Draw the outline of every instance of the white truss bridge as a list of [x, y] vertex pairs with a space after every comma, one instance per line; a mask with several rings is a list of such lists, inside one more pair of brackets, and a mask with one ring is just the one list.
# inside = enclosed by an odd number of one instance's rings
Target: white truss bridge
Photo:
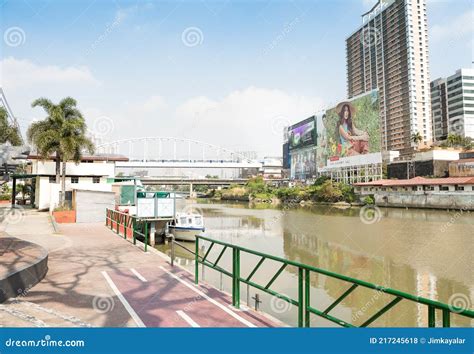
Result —
[[243, 153], [237, 152], [212, 144], [190, 139], [171, 137], [142, 137], [125, 139], [99, 144], [96, 147], [96, 153], [119, 154], [128, 157], [129, 161], [116, 163], [117, 168], [147, 169], [160, 168], [176, 169], [193, 168], [230, 169], [253, 168], [261, 168], [263, 164], [255, 159], [250, 158]]

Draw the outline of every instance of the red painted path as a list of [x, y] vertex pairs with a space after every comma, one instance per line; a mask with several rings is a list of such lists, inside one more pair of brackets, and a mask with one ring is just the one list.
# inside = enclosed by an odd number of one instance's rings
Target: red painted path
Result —
[[194, 285], [192, 277], [188, 272], [177, 267], [171, 268], [167, 263], [163, 262], [158, 268], [124, 269], [105, 272], [126, 301], [124, 305], [127, 309], [127, 304], [146, 327], [274, 327], [278, 325], [262, 314], [249, 309], [245, 310], [237, 310], [231, 306], [231, 297], [206, 284]]

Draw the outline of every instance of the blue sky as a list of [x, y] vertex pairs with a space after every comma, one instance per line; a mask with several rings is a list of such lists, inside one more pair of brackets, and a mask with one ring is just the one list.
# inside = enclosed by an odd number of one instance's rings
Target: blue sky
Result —
[[[23, 129], [31, 120], [43, 117], [42, 111], [29, 107], [33, 99], [45, 95], [56, 101], [69, 94], [77, 99], [91, 129], [108, 140], [144, 136], [175, 136], [191, 138], [238, 150], [256, 150], [261, 155], [280, 154], [281, 126], [306, 118], [317, 110], [344, 98], [346, 93], [345, 60], [345, 38], [361, 23], [360, 15], [375, 2], [370, 0], [260, 1], [122, 1], [95, 0], [72, 1], [0, 0], [2, 44], [1, 51], [2, 87]], [[472, 4], [470, 0], [428, 0], [431, 78], [450, 75], [458, 68], [472, 66]]]

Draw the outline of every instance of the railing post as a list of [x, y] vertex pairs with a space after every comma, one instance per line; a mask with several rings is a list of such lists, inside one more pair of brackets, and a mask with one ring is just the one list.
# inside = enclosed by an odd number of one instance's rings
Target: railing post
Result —
[[240, 250], [236, 248], [233, 248], [233, 272], [232, 270], [233, 277], [232, 296], [233, 306], [236, 308], [240, 308]]
[[443, 309], [443, 314], [442, 321], [443, 327], [450, 327], [450, 311], [446, 309]]
[[123, 225], [124, 235], [124, 239], [127, 239], [127, 231], [128, 219], [128, 215], [124, 214], [122, 218], [123, 218]]
[[428, 327], [435, 327], [436, 323], [435, 316], [435, 307], [428, 305]]
[[174, 240], [174, 236], [175, 235], [171, 234], [171, 266], [174, 267], [175, 248]]
[[309, 309], [310, 305], [310, 288], [311, 284], [310, 283], [310, 271], [307, 269], [305, 269], [305, 306], [305, 327], [310, 327], [310, 313]]
[[299, 267], [298, 270], [298, 327], [303, 327], [303, 323], [304, 305], [305, 307], [304, 298], [304, 291], [303, 286], [304, 286], [303, 282], [304, 276], [303, 277], [304, 272], [303, 268]]
[[199, 282], [199, 237], [196, 237], [195, 240], [195, 284], [197, 285]]
[[120, 216], [118, 212], [114, 213], [116, 214], [116, 232], [119, 236], [119, 222]]
[[144, 248], [145, 252], [147, 252], [148, 242], [148, 223], [145, 219], [145, 227], [144, 231], [145, 237], [145, 244]]
[[136, 245], [136, 219], [137, 218], [133, 217], [132, 222], [132, 232], [133, 240], [133, 244]]

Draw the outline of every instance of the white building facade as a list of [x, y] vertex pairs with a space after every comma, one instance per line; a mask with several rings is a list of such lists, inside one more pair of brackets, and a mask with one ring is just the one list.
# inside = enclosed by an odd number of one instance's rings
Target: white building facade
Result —
[[[80, 190], [110, 192], [112, 191], [112, 184], [106, 180], [115, 176], [115, 162], [129, 159], [122, 157], [98, 156], [91, 156], [83, 158], [80, 163], [66, 162], [66, 182], [65, 186], [66, 196], [66, 200], [72, 197], [72, 190]], [[59, 204], [61, 188], [61, 181], [56, 182], [55, 167], [55, 161], [51, 160], [41, 160], [35, 156], [27, 157], [32, 161], [30, 174], [36, 176], [35, 195], [35, 206], [40, 210], [52, 210]]]
[[474, 69], [458, 69], [455, 74], [447, 78], [447, 89], [448, 123], [448, 129], [449, 133], [457, 134], [466, 137], [474, 138]]

